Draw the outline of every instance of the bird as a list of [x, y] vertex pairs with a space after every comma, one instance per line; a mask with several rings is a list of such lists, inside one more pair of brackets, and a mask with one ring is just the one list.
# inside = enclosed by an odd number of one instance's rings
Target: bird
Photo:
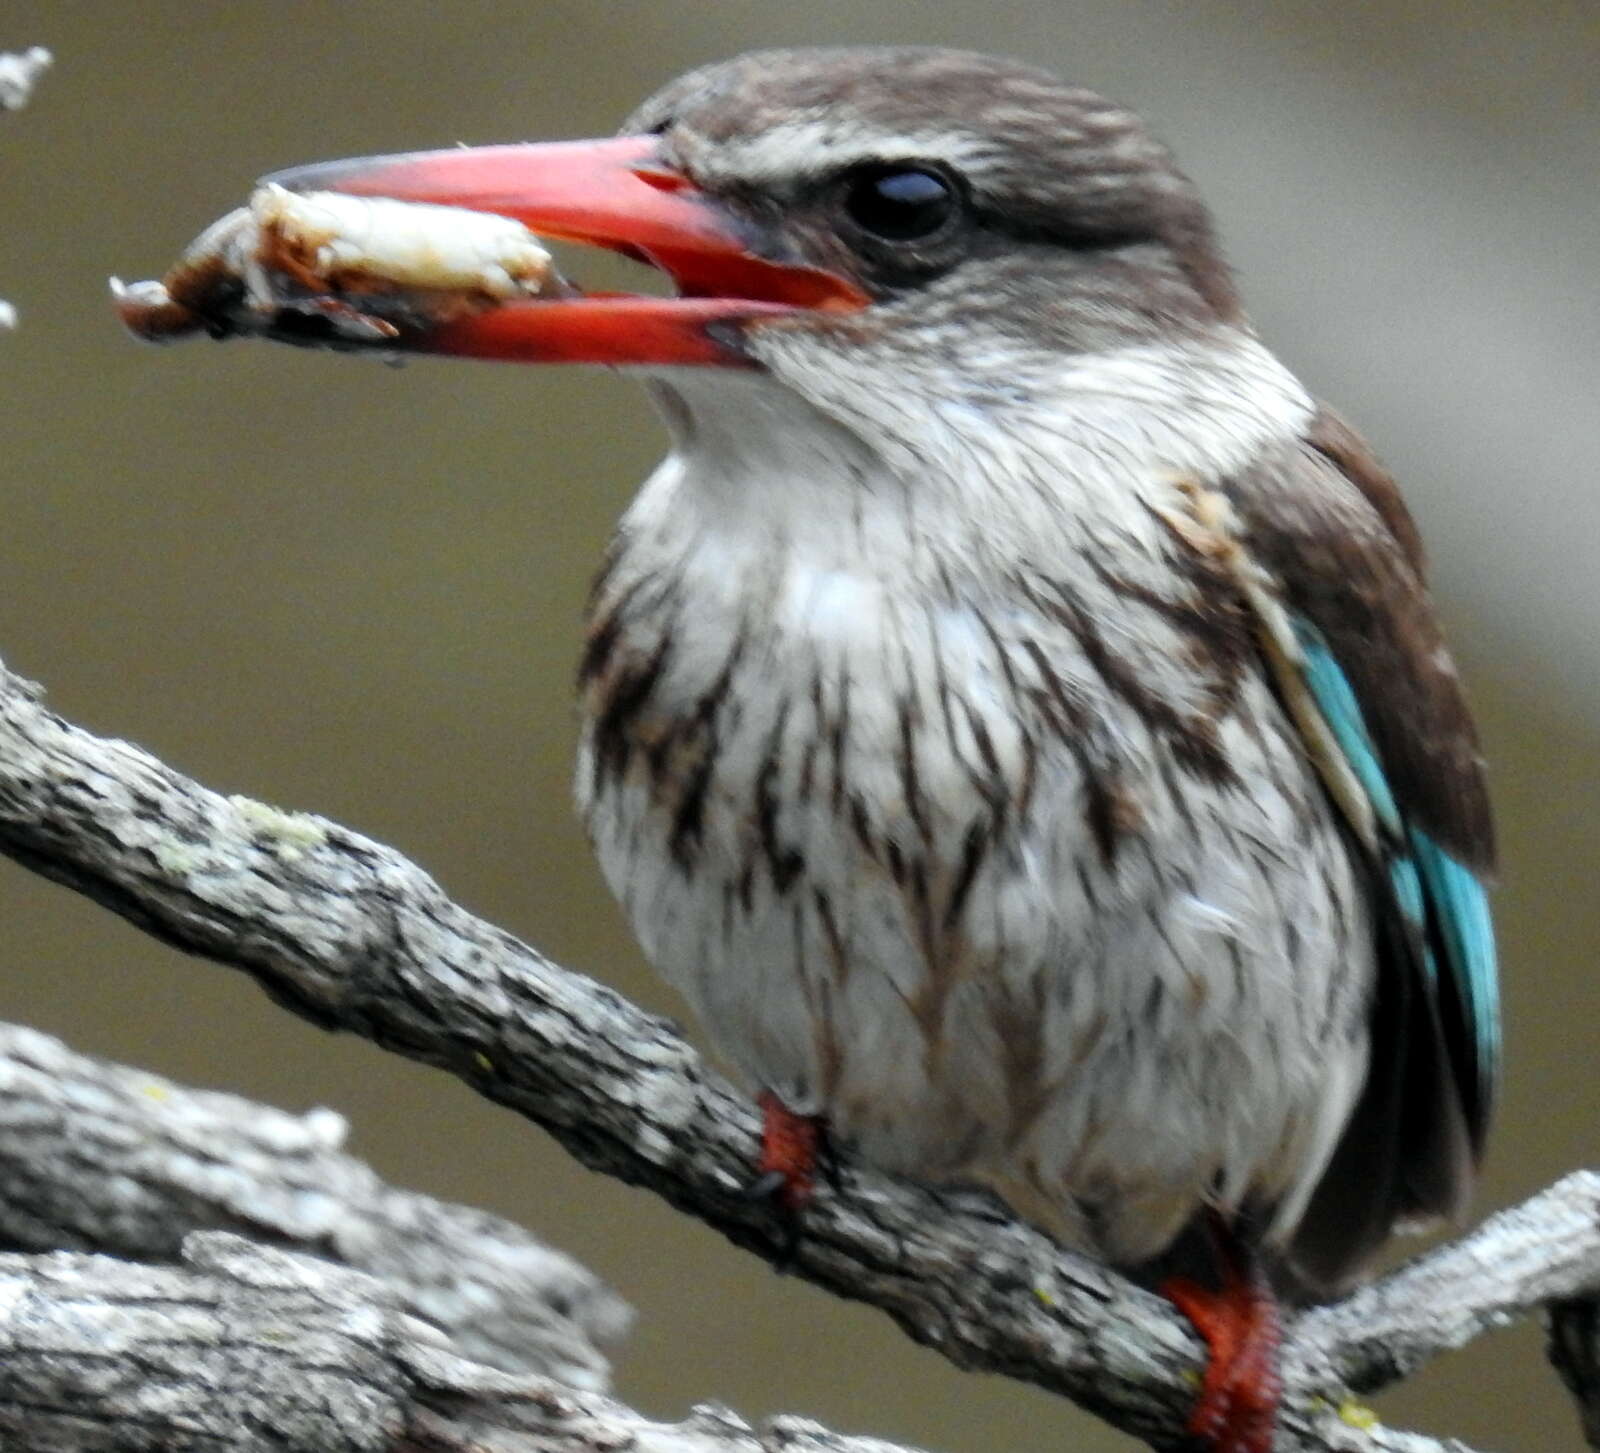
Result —
[[592, 589], [579, 674], [582, 729], [576, 797], [601, 866], [649, 960], [687, 998], [715, 1048], [760, 1098], [765, 1130], [755, 1179], [788, 1214], [803, 1216], [826, 1147], [925, 1182], [983, 1183], [1061, 1241], [1167, 1291], [1210, 1350], [1189, 1431], [1217, 1453], [1265, 1453], [1276, 1420], [1279, 1301], [1332, 1297], [1355, 1282], [1395, 1231], [1461, 1215], [1480, 1164], [1500, 1070], [1496, 956], [1488, 899], [1496, 854], [1480, 744], [1430, 598], [1420, 536], [1395, 482], [1363, 439], [1266, 348], [1248, 319], [1199, 190], [1135, 113], [1025, 63], [937, 47], [757, 51], [689, 72], [643, 103], [614, 138], [362, 157], [280, 173], [281, 184], [476, 208], [655, 265], [674, 295], [595, 294], [512, 304], [434, 329], [418, 348], [462, 357], [606, 364], [639, 374], [670, 429], [671, 451], [624, 514]]

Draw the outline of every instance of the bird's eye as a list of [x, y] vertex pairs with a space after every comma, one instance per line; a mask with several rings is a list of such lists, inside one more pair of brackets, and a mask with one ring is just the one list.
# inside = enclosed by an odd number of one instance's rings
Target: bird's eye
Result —
[[961, 208], [961, 200], [952, 181], [937, 172], [921, 167], [885, 165], [863, 169], [849, 177], [844, 196], [844, 209], [852, 221], [867, 233], [890, 242], [910, 242], [925, 239], [939, 231]]

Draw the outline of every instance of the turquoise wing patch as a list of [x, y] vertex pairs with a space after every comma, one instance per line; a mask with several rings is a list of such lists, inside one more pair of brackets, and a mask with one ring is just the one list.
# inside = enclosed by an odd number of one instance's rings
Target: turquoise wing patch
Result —
[[1428, 834], [1408, 822], [1386, 776], [1355, 693], [1319, 630], [1301, 617], [1293, 619], [1305, 683], [1342, 756], [1369, 803], [1381, 835], [1395, 907], [1414, 932], [1426, 978], [1443, 1005], [1457, 1010], [1473, 1053], [1478, 1104], [1486, 1106], [1492, 1100], [1500, 1062], [1500, 1023], [1496, 947], [1485, 885], [1471, 870], [1445, 852]]

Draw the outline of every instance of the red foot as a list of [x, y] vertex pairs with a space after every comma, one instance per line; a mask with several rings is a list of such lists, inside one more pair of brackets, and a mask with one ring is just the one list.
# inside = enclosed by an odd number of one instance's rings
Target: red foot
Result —
[[812, 1198], [824, 1132], [821, 1117], [800, 1116], [789, 1110], [772, 1091], [763, 1091], [757, 1098], [763, 1116], [762, 1147], [758, 1168], [760, 1173], [757, 1188], [761, 1194], [770, 1195], [783, 1210], [793, 1213], [801, 1211]]
[[1190, 1321], [1207, 1344], [1209, 1356], [1200, 1394], [1187, 1426], [1188, 1433], [1213, 1453], [1270, 1453], [1281, 1392], [1278, 1357], [1282, 1331], [1278, 1305], [1256, 1261], [1219, 1222], [1218, 1235], [1223, 1264], [1221, 1289], [1215, 1292], [1182, 1278], [1165, 1282], [1160, 1290]]

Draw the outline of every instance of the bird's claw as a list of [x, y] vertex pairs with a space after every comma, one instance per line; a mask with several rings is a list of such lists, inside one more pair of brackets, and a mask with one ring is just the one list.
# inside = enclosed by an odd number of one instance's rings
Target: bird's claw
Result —
[[1160, 1290], [1194, 1326], [1210, 1350], [1199, 1396], [1186, 1426], [1187, 1434], [1209, 1453], [1270, 1453], [1281, 1392], [1278, 1357], [1281, 1327], [1277, 1304], [1269, 1287], [1261, 1279], [1228, 1275], [1220, 1291], [1212, 1291], [1186, 1279], [1164, 1282]]
[[788, 1211], [799, 1213], [813, 1198], [819, 1165], [827, 1156], [824, 1123], [820, 1117], [795, 1114], [771, 1091], [764, 1091], [757, 1097], [763, 1120], [758, 1185], [778, 1205]]
[[813, 1198], [819, 1168], [832, 1185], [835, 1181], [838, 1163], [829, 1146], [824, 1123], [820, 1117], [797, 1115], [772, 1091], [764, 1091], [757, 1097], [763, 1120], [758, 1175], [745, 1190], [748, 1198], [772, 1204], [784, 1227], [784, 1241], [776, 1264], [783, 1271], [793, 1264], [800, 1242], [803, 1213]]

